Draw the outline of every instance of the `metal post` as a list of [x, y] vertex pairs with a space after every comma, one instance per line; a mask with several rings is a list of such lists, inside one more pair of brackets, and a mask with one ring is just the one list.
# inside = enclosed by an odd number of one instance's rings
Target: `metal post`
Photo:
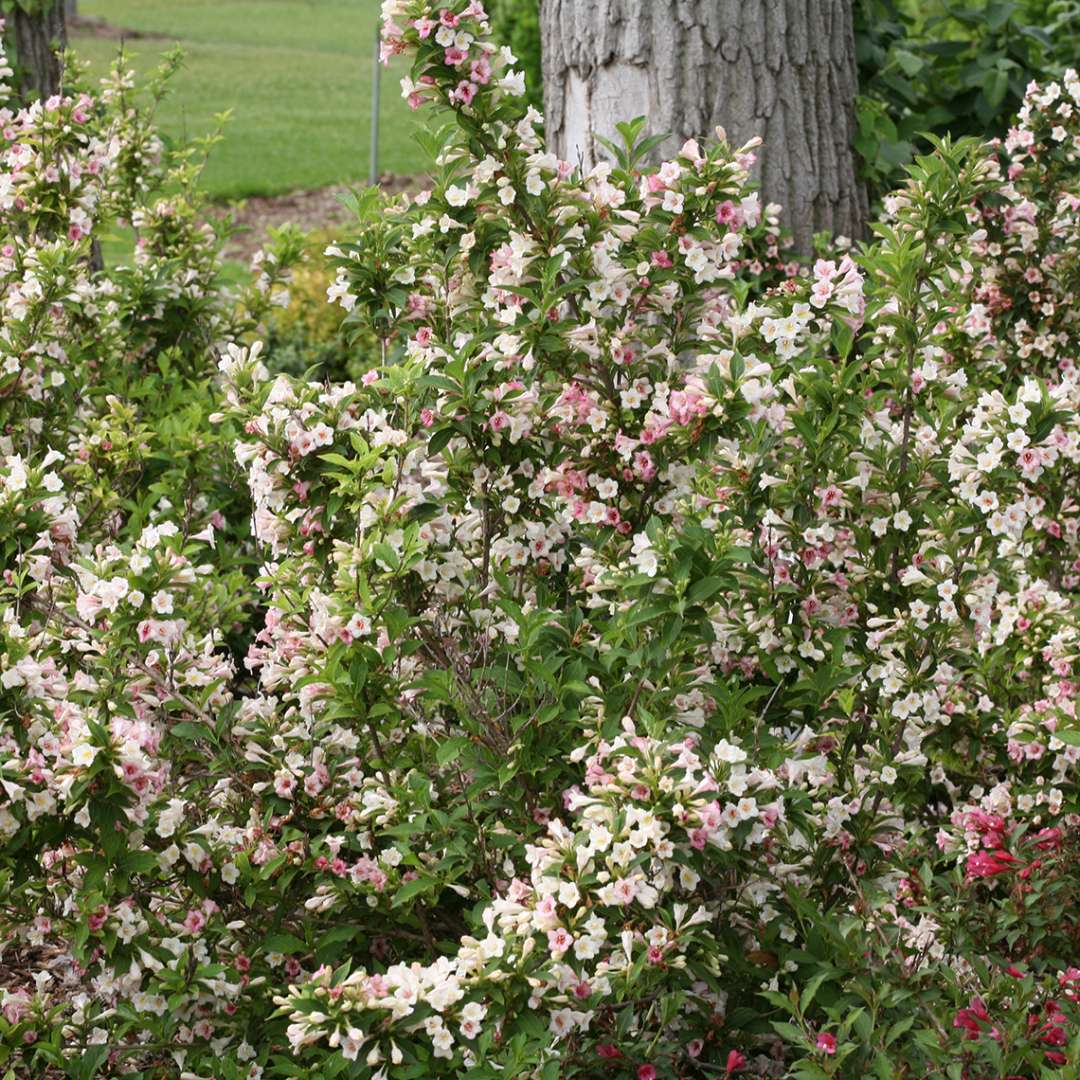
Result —
[[378, 157], [379, 145], [380, 87], [380, 70], [381, 24], [378, 19], [376, 23], [373, 68], [370, 147], [369, 182], [373, 186], [377, 184], [379, 179]]

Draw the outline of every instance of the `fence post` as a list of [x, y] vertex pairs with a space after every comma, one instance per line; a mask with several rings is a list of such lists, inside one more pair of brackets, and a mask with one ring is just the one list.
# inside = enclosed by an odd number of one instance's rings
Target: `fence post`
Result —
[[369, 184], [374, 185], [378, 184], [379, 174], [378, 161], [379, 143], [380, 95], [380, 69], [381, 23], [376, 19], [373, 68], [369, 174]]

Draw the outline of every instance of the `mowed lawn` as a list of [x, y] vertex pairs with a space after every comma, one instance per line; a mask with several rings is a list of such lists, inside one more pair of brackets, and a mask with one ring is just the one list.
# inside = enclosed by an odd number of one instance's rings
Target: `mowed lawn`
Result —
[[[187, 59], [158, 115], [162, 129], [173, 137], [200, 135], [214, 128], [214, 115], [232, 109], [225, 141], [216, 148], [204, 176], [206, 188], [213, 196], [224, 199], [280, 193], [368, 179], [374, 40], [379, 0], [79, 0], [79, 14], [105, 20], [113, 27], [162, 36], [127, 40], [122, 44], [130, 66], [140, 73], [153, 69], [173, 43], [183, 47]], [[399, 63], [382, 69], [379, 171], [408, 175], [419, 170], [418, 153], [411, 136], [420, 120], [400, 97], [399, 81], [407, 67]], [[118, 38], [75, 32], [71, 44], [95, 74], [106, 72], [122, 45]]]

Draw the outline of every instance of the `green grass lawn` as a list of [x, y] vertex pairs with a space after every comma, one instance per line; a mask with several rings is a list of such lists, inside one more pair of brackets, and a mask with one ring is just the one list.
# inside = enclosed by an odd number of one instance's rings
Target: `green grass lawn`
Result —
[[[215, 114], [233, 109], [225, 140], [215, 151], [204, 177], [207, 190], [218, 198], [242, 198], [367, 179], [368, 174], [374, 38], [379, 0], [79, 0], [79, 15], [104, 19], [112, 26], [163, 35], [163, 39], [132, 39], [123, 45], [132, 67], [141, 73], [156, 66], [162, 53], [178, 42], [186, 52], [186, 61], [158, 115], [164, 132], [174, 136], [197, 136], [212, 129]], [[398, 83], [405, 67], [382, 68], [379, 170], [408, 175], [419, 170], [418, 153], [411, 137], [418, 120], [401, 98]], [[95, 74], [104, 72], [118, 54], [119, 40], [75, 33], [71, 44]]]

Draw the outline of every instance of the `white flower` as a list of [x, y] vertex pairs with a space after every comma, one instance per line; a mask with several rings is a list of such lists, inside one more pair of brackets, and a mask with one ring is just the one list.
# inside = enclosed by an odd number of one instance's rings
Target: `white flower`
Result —
[[523, 96], [526, 91], [525, 75], [521, 72], [510, 71], [500, 78], [497, 83], [498, 87], [513, 96]]
[[162, 591], [155, 593], [151, 600], [151, 605], [154, 611], [159, 614], [171, 614], [173, 611], [173, 598], [168, 592]]
[[635, 555], [635, 563], [638, 571], [650, 577], [656, 576], [658, 569], [658, 559], [655, 551], [651, 549], [647, 549]]
[[673, 214], [681, 214], [684, 207], [684, 197], [681, 193], [671, 190], [665, 192], [662, 204], [662, 209]]
[[552, 1013], [550, 1021], [549, 1028], [557, 1038], [561, 1038], [567, 1035], [574, 1027], [574, 1012], [568, 1008], [564, 1008]]
[[7, 463], [9, 473], [5, 480], [5, 487], [12, 492], [18, 492], [26, 489], [28, 482], [28, 476], [25, 466], [20, 456], [8, 456]]
[[72, 752], [72, 761], [76, 766], [87, 767], [92, 764], [98, 752], [98, 748], [92, 744], [87, 742], [81, 742], [75, 746]]

